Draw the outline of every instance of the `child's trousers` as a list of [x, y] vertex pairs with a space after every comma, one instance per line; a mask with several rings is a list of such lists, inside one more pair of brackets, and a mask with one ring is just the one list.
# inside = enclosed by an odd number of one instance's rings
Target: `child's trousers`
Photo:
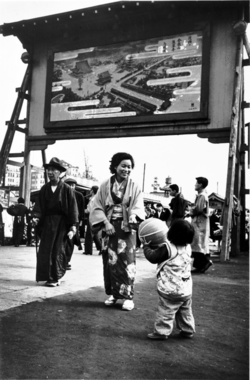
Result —
[[187, 300], [184, 301], [165, 298], [159, 295], [158, 310], [156, 314], [156, 318], [154, 326], [154, 330], [157, 334], [169, 336], [173, 329], [175, 319], [176, 323], [176, 327], [185, 333], [189, 334], [193, 334], [195, 331], [195, 323], [192, 311], [192, 299], [191, 297]]

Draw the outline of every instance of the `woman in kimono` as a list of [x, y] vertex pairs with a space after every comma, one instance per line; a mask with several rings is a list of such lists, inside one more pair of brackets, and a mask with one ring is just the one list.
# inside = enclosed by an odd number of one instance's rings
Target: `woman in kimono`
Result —
[[193, 225], [195, 232], [193, 241], [191, 245], [192, 251], [192, 256], [194, 259], [193, 263], [193, 267], [195, 268], [193, 272], [198, 272], [203, 273], [213, 264], [211, 260], [209, 260], [209, 241], [210, 231], [209, 208], [209, 202], [207, 194], [204, 189], [208, 186], [208, 180], [203, 177], [197, 177], [196, 180], [195, 189], [198, 194], [197, 194], [194, 206], [191, 208], [190, 213], [192, 220], [191, 224]]
[[49, 177], [49, 182], [42, 187], [39, 193], [39, 197], [33, 209], [33, 216], [36, 220], [37, 224], [37, 230], [40, 240], [39, 248], [37, 254], [37, 262], [36, 281], [46, 281], [46, 286], [53, 287], [60, 285], [60, 280], [64, 275], [66, 271], [67, 261], [66, 252], [65, 248], [67, 239], [72, 239], [76, 231], [76, 225], [78, 221], [78, 210], [76, 200], [73, 191], [70, 186], [60, 180], [60, 174], [66, 170], [59, 158], [53, 157], [49, 163], [44, 165]]
[[134, 159], [130, 154], [121, 152], [116, 154], [112, 157], [110, 167], [111, 177], [102, 183], [94, 199], [89, 218], [93, 233], [102, 227], [103, 231], [102, 252], [104, 272], [104, 282], [106, 294], [110, 296], [105, 302], [105, 306], [112, 306], [120, 299], [124, 300], [122, 307], [123, 310], [132, 310], [134, 307], [133, 296], [134, 298], [134, 285], [136, 270], [136, 231], [134, 228], [138, 227], [139, 222], [143, 220], [145, 216], [142, 192], [136, 183], [130, 178], [130, 174], [134, 166]]

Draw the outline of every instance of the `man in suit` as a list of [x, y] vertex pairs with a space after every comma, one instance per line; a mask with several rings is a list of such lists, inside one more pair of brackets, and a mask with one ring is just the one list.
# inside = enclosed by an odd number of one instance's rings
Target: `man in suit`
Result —
[[154, 215], [153, 216], [154, 218], [158, 218], [163, 221], [164, 221], [167, 225], [171, 214], [171, 213], [169, 209], [165, 209], [164, 211], [162, 204], [161, 203], [157, 203], [156, 207], [156, 211]]

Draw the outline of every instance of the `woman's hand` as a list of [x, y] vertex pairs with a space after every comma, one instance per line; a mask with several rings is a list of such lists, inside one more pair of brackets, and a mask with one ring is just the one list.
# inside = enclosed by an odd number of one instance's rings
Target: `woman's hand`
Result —
[[136, 214], [135, 216], [135, 214], [131, 214], [129, 218], [129, 224], [137, 224]]
[[137, 230], [138, 228], [138, 221], [135, 214], [131, 214], [133, 215], [130, 215], [129, 220], [128, 222], [131, 229]]
[[105, 224], [105, 230], [106, 234], [110, 236], [110, 235], [114, 235], [115, 234], [115, 230], [113, 225], [108, 221], [104, 222]]

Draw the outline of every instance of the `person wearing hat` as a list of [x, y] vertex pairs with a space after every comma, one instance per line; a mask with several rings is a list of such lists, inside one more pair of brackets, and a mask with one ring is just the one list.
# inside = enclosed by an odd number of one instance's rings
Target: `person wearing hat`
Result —
[[51, 287], [60, 286], [60, 281], [66, 271], [67, 262], [66, 251], [66, 243], [67, 239], [72, 239], [76, 232], [76, 226], [78, 222], [78, 211], [76, 199], [72, 188], [63, 182], [60, 177], [62, 172], [67, 170], [64, 166], [62, 161], [55, 157], [48, 163], [44, 165], [49, 179], [49, 182], [42, 186], [33, 210], [33, 216], [37, 226], [36, 230], [40, 240], [39, 248], [37, 254], [36, 281], [46, 281], [45, 285]]
[[83, 194], [76, 190], [77, 181], [73, 178], [68, 178], [63, 182], [69, 185], [73, 190], [76, 200], [78, 208], [78, 217], [79, 223], [77, 223], [76, 228], [76, 233], [73, 239], [71, 240], [68, 239], [67, 242], [66, 249], [67, 247], [67, 252], [66, 252], [68, 260], [67, 267], [66, 269], [69, 270], [71, 269], [71, 265], [70, 263], [72, 256], [74, 248], [74, 245], [78, 246], [78, 249], [81, 250], [82, 248], [80, 238], [79, 227], [84, 223], [84, 219], [85, 201]]

